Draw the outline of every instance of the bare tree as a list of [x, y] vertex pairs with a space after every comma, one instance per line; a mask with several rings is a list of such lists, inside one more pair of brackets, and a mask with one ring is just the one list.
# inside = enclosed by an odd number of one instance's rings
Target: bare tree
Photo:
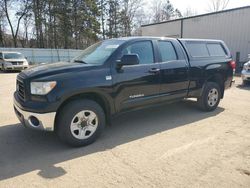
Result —
[[4, 16], [2, 7], [0, 4], [0, 47], [3, 47], [4, 45]]
[[106, 5], [107, 7], [107, 1], [101, 0], [100, 0], [100, 4], [101, 16], [101, 25], [102, 39], [105, 40], [105, 32], [106, 34], [105, 29], [105, 17], [107, 9]]
[[32, 14], [30, 13], [28, 14], [26, 14], [23, 18], [23, 33], [20, 35], [19, 33], [20, 37], [20, 40], [22, 47], [26, 47], [28, 46], [29, 38], [29, 29], [31, 25], [31, 23], [32, 19], [31, 21]]
[[135, 17], [135, 20], [133, 30], [131, 34], [134, 36], [141, 36], [142, 34], [141, 25], [149, 24], [151, 21], [150, 19], [151, 17], [148, 13], [146, 14], [144, 9], [143, 8], [139, 11], [138, 12]]
[[15, 15], [17, 19], [17, 22], [16, 29], [14, 29], [13, 22], [12, 22], [9, 14], [9, 10], [10, 4], [14, 1], [10, 0], [4, 0], [3, 3], [3, 9], [9, 25], [10, 27], [13, 40], [14, 44], [14, 47], [17, 47], [17, 42], [19, 29], [20, 27], [20, 23], [23, 17], [27, 14], [30, 9], [30, 0], [22, 0], [20, 3], [21, 8], [17, 11]]
[[194, 16], [198, 14], [196, 10], [189, 7], [183, 12], [183, 17], [187, 17]]
[[210, 11], [214, 11], [214, 12], [226, 9], [230, 1], [231, 0], [210, 0], [208, 10]]
[[154, 1], [153, 4], [154, 2], [152, 10], [153, 14], [153, 22], [158, 23], [156, 22], [160, 22], [162, 21], [161, 17], [162, 1]]
[[172, 19], [174, 19], [182, 17], [182, 16], [181, 12], [177, 9], [176, 10], [170, 1], [171, 0], [157, 0], [153, 1], [153, 6], [152, 10], [153, 14], [153, 22], [155, 23], [165, 21]]
[[123, 34], [121, 35], [126, 36], [131, 36], [131, 33], [135, 25], [136, 20], [142, 10], [141, 8], [143, 4], [142, 1], [143, 0], [124, 0], [122, 6], [123, 8], [121, 14], [121, 19]]

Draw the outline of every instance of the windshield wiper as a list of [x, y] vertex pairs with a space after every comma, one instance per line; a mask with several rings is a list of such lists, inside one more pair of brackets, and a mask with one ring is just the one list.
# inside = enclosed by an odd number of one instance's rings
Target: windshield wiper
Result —
[[87, 64], [85, 61], [81, 60], [74, 60], [74, 62], [79, 63]]

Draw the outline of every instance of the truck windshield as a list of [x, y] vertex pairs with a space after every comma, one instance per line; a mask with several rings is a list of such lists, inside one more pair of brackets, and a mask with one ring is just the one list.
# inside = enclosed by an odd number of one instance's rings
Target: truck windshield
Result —
[[96, 64], [100, 65], [104, 63], [108, 58], [124, 41], [122, 40], [107, 40], [105, 41], [99, 42], [91, 46], [86, 49], [77, 57], [72, 60], [72, 62], [82, 63], [87, 64]]
[[3, 53], [4, 59], [24, 59], [24, 56], [22, 54], [18, 53]]

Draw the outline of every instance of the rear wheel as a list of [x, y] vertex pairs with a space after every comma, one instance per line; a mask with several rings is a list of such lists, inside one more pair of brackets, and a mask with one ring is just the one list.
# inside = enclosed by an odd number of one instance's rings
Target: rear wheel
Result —
[[214, 82], [208, 82], [205, 87], [203, 91], [202, 95], [199, 99], [198, 97], [198, 104], [201, 110], [202, 109], [204, 111], [212, 111], [216, 109], [220, 101], [221, 97], [221, 90], [218, 84]]
[[105, 125], [105, 115], [103, 109], [95, 101], [87, 100], [75, 100], [64, 106], [62, 110], [59, 113], [57, 119], [56, 131], [60, 139], [70, 145], [75, 146], [83, 146], [88, 145], [94, 142], [102, 132]]

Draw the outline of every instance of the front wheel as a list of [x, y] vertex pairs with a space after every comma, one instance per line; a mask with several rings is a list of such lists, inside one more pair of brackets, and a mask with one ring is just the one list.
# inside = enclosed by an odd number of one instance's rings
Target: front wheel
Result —
[[242, 83], [243, 86], [245, 86], [249, 83], [248, 82], [247, 80], [243, 80]]
[[2, 64], [1, 68], [2, 72], [6, 72], [6, 71], [3, 64]]
[[220, 101], [221, 97], [221, 90], [218, 84], [213, 82], [208, 82], [205, 87], [203, 91], [202, 95], [199, 99], [198, 97], [198, 104], [201, 110], [202, 109], [204, 111], [212, 111], [216, 109]]
[[86, 100], [76, 100], [69, 103], [62, 108], [58, 115], [57, 120], [56, 127], [56, 131], [60, 139], [70, 145], [75, 146], [83, 146], [88, 145], [94, 142], [98, 137], [101, 133], [105, 125], [105, 115], [103, 110], [99, 104], [94, 101], [84, 99]]

